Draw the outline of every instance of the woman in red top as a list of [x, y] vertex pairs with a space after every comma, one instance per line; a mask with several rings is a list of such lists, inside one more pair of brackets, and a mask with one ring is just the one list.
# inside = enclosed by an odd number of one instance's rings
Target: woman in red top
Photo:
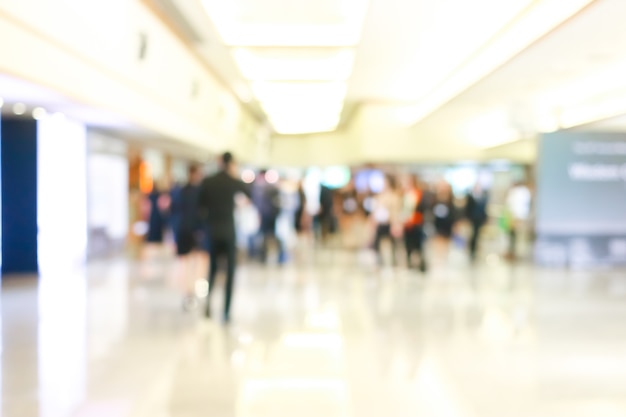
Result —
[[426, 208], [426, 202], [424, 196], [424, 192], [417, 177], [413, 176], [409, 178], [409, 183], [405, 192], [403, 208], [405, 220], [404, 225], [404, 240], [407, 257], [407, 265], [410, 269], [413, 265], [412, 258], [413, 251], [419, 255], [419, 262], [418, 267], [420, 271], [425, 272], [427, 268], [423, 249], [424, 237], [424, 232], [423, 228], [424, 222], [424, 212]]

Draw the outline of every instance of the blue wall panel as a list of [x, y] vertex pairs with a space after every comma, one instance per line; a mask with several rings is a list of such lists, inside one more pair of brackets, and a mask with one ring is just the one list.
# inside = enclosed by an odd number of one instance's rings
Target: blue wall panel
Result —
[[1, 123], [1, 131], [0, 142], [1, 146], [2, 214], [2, 273], [34, 273], [38, 272], [37, 241], [37, 121], [30, 119], [3, 119]]

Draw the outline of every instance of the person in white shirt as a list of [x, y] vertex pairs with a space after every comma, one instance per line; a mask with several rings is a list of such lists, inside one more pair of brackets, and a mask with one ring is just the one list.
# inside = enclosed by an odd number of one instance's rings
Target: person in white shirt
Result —
[[385, 181], [385, 186], [382, 192], [374, 198], [372, 212], [372, 218], [375, 225], [375, 236], [373, 246], [378, 258], [379, 266], [383, 263], [381, 251], [381, 243], [384, 238], [390, 241], [392, 249], [392, 263], [396, 266], [396, 248], [397, 238], [401, 236], [402, 232], [401, 214], [402, 210], [402, 201], [400, 193], [396, 190], [396, 184], [394, 178], [390, 176], [386, 176]]
[[520, 230], [530, 218], [531, 202], [532, 197], [529, 187], [522, 183], [517, 183], [509, 190], [506, 201], [506, 206], [510, 216], [509, 235], [509, 247], [507, 255], [507, 258], [514, 260], [517, 255], [517, 242]]

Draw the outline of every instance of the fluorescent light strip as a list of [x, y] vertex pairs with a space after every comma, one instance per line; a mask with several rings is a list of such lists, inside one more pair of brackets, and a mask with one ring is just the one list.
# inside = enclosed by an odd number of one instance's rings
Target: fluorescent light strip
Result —
[[293, 117], [298, 118], [299, 116], [306, 115], [307, 117], [318, 114], [333, 114], [331, 115], [341, 114], [343, 107], [343, 102], [335, 102], [330, 101], [313, 104], [307, 103], [277, 102], [273, 102], [269, 103], [265, 102], [260, 103], [262, 108], [267, 115], [284, 115], [287, 117]]
[[336, 130], [338, 126], [338, 122], [334, 122], [326, 124], [318, 123], [313, 124], [309, 125], [297, 124], [299, 125], [284, 123], [286, 124], [280, 124], [272, 122], [275, 132], [279, 135], [289, 136], [292, 135], [304, 135], [318, 133], [327, 133], [332, 132]]
[[[327, 11], [322, 11], [310, 17], [308, 22], [302, 21], [302, 12], [292, 12], [297, 18], [290, 20], [298, 23], [289, 24], [285, 23], [290, 13], [287, 7], [281, 7], [280, 1], [273, 5], [264, 5], [264, 10], [242, 10], [250, 7], [250, 3], [246, 4], [236, 0], [202, 0], [206, 12], [213, 22], [224, 43], [229, 46], [327, 46], [332, 47], [355, 46], [359, 43], [368, 6], [368, 0], [340, 0], [334, 7], [341, 10]], [[315, 7], [327, 6], [330, 2], [305, 2], [306, 7], [310, 7], [315, 11]], [[249, 15], [257, 16], [257, 11], [260, 16], [259, 21], [250, 22]]]
[[245, 48], [236, 48], [231, 52], [242, 75], [248, 80], [283, 81], [328, 81], [347, 80], [352, 72], [354, 60], [354, 51], [349, 49], [335, 50], [285, 49], [257, 50]]
[[276, 102], [291, 103], [295, 104], [300, 103], [314, 103], [343, 102], [347, 91], [347, 87], [345, 82], [330, 82], [308, 83], [282, 82], [255, 82], [251, 85], [254, 96], [261, 102]]
[[414, 116], [410, 124], [415, 124], [433, 112], [508, 61], [555, 28], [558, 25], [573, 16], [595, 0], [547, 0], [538, 3], [525, 13], [511, 25], [507, 31], [486, 45], [482, 52], [461, 69], [454, 74], [440, 87], [433, 92], [414, 108]]
[[308, 118], [306, 114], [298, 118], [291, 118], [282, 116], [270, 117], [270, 122], [277, 133], [286, 135], [293, 134], [301, 134], [310, 133], [327, 132], [335, 130], [339, 124], [340, 120], [340, 115], [331, 115], [326, 114], [322, 115], [310, 115]]

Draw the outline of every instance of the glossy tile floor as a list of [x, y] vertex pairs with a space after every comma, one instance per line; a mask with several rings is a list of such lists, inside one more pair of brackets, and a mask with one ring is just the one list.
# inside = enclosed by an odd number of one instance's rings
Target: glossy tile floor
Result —
[[[283, 267], [243, 266], [239, 270], [233, 322], [229, 328], [200, 318], [200, 311], [183, 313], [180, 294], [169, 283], [176, 264], [169, 258], [140, 262], [121, 259], [105, 263], [92, 263], [84, 272], [53, 268], [43, 272], [41, 279], [4, 279], [2, 290], [2, 370], [1, 377], [2, 417], [201, 417], [330, 417], [341, 416], [368, 417], [404, 416], [461, 417], [601, 417], [626, 416], [626, 271], [587, 272], [542, 270], [522, 265], [513, 267], [494, 259], [471, 268], [461, 255], [452, 257], [446, 265], [433, 268], [426, 276], [400, 269], [375, 270], [363, 265], [363, 256], [345, 253], [319, 253], [316, 259]], [[214, 302], [222, 302], [218, 291]]]

